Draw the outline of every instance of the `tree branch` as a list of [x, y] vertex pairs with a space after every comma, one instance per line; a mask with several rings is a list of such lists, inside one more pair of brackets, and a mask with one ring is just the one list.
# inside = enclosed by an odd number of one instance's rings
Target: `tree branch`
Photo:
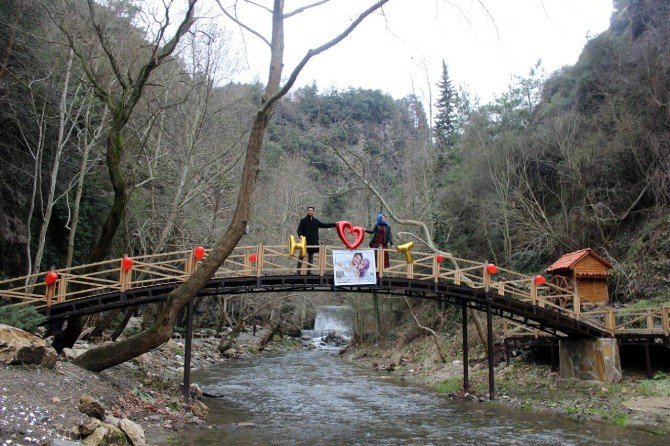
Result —
[[283, 15], [283, 18], [288, 18], [292, 16], [296, 15], [306, 10], [323, 4], [331, 0], [321, 0], [311, 4], [307, 5], [299, 8], [291, 12], [287, 13]]
[[228, 12], [220, 2], [220, 0], [215, 0], [224, 14], [231, 20], [237, 24], [244, 29], [248, 31], [262, 40], [266, 44], [271, 48], [271, 42], [258, 32], [254, 30], [250, 27], [246, 25]]
[[275, 102], [286, 94], [292, 87], [301, 71], [310, 59], [336, 45], [351, 33], [365, 18], [390, 0], [380, 0], [363, 12], [340, 34], [330, 41], [315, 49], [310, 49], [294, 69], [289, 78], [283, 87], [271, 97], [265, 103], [261, 109], [263, 113], [271, 107]]

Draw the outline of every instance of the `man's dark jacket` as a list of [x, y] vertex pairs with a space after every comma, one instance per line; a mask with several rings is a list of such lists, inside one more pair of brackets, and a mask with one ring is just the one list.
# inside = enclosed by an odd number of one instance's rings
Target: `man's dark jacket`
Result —
[[[319, 235], [318, 228], [331, 228], [336, 226], [336, 223], [323, 223], [314, 217], [306, 216], [300, 220], [297, 231], [298, 236], [306, 236], [307, 246], [314, 246], [319, 244]], [[308, 248], [309, 251], [315, 251], [319, 248]]]

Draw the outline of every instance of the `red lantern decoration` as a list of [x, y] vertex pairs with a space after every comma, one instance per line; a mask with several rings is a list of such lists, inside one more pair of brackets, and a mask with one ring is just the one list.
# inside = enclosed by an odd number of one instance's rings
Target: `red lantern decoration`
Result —
[[534, 283], [537, 285], [542, 285], [546, 283], [546, 278], [542, 275], [536, 275], [533, 279]]
[[249, 260], [251, 263], [255, 263], [257, 260], [257, 254], [255, 253], [251, 253], [249, 256]]
[[133, 266], [133, 259], [129, 257], [125, 256], [124, 256], [121, 261], [121, 267], [123, 271], [127, 272], [131, 270]]
[[491, 263], [488, 263], [486, 267], [487, 272], [491, 275], [494, 275], [498, 273], [498, 268], [495, 264]]
[[200, 260], [204, 258], [205, 252], [205, 248], [201, 246], [195, 247], [193, 252], [196, 260]]
[[47, 286], [49, 286], [55, 284], [58, 279], [58, 275], [55, 271], [51, 271], [46, 274], [45, 278], [45, 282]]
[[436, 261], [441, 264], [444, 260], [444, 256], [441, 254], [437, 254], [436, 257]]

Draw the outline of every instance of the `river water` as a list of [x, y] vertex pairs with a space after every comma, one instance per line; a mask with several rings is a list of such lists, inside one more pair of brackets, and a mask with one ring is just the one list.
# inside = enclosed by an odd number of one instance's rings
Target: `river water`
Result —
[[452, 446], [473, 445], [668, 445], [669, 440], [643, 431], [597, 423], [577, 423], [565, 417], [511, 409], [493, 404], [456, 402], [430, 390], [392, 382], [376, 372], [349, 364], [334, 356], [333, 350], [302, 350], [276, 356], [262, 356], [242, 361], [231, 362], [194, 372], [194, 380], [207, 392], [222, 397], [204, 399], [210, 410], [208, 421], [212, 428], [182, 433], [175, 444], [186, 445], [446, 445]]

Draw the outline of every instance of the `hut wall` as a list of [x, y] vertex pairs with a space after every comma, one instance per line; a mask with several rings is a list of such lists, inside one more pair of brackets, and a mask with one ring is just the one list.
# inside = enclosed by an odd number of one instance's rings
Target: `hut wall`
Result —
[[588, 255], [587, 255], [574, 266], [574, 271], [578, 276], [581, 274], [591, 274], [595, 273], [600, 274], [607, 274], [607, 269], [604, 265], [594, 258]]
[[601, 304], [606, 304], [608, 301], [608, 292], [606, 279], [602, 278], [591, 278], [577, 277], [577, 291], [582, 302], [591, 302]]

